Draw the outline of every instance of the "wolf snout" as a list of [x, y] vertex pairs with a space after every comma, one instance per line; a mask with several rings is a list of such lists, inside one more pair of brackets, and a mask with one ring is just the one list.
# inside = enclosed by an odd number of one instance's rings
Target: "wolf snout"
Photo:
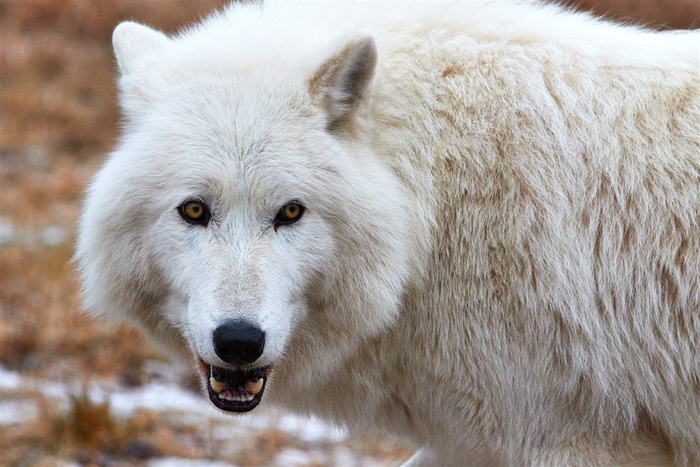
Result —
[[242, 365], [251, 363], [255, 361], [262, 355], [265, 342], [265, 333], [258, 327], [246, 321], [238, 320], [224, 322], [213, 331], [213, 342], [216, 355], [225, 362], [234, 365]]

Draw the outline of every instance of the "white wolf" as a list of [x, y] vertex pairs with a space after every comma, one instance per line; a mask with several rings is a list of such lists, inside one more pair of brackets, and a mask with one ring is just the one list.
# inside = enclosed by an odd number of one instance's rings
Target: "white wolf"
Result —
[[233, 5], [173, 38], [135, 23], [123, 23], [113, 32], [125, 119], [122, 138], [91, 186], [81, 222], [77, 254], [88, 309], [134, 321], [168, 352], [197, 364], [212, 404], [226, 411], [249, 411], [265, 400], [357, 429], [375, 425], [407, 437], [422, 447], [412, 460], [418, 464], [593, 464], [655, 462], [700, 463], [700, 40], [697, 32], [660, 33], [606, 23], [556, 7], [503, 1], [429, 4], [301, 4]]

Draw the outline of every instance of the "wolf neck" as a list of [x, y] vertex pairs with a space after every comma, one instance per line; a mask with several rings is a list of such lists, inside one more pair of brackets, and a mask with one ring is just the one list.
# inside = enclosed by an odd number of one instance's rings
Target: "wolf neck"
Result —
[[[428, 419], [423, 420], [419, 409], [421, 401], [413, 398], [414, 391], [421, 391], [414, 386], [421, 383], [413, 380], [415, 373], [422, 370], [408, 367], [412, 359], [405, 354], [411, 350], [405, 344], [410, 329], [416, 325], [416, 309], [412, 305], [407, 309], [402, 309], [397, 319], [385, 329], [369, 339], [358, 340], [336, 339], [324, 339], [306, 347], [300, 342], [291, 343], [289, 353], [284, 357], [289, 362], [295, 362], [292, 366], [283, 364], [274, 376], [274, 384], [270, 385], [270, 396], [274, 403], [306, 415], [314, 415], [334, 422], [342, 426], [354, 423], [358, 425], [348, 427], [354, 430], [365, 425], [378, 425], [396, 431], [400, 426], [403, 435], [417, 440], [416, 434], [410, 431], [414, 419], [421, 419], [420, 426], [426, 426]], [[362, 414], [349, 418], [348, 414]], [[401, 380], [396, 379], [396, 375], [403, 375]]]

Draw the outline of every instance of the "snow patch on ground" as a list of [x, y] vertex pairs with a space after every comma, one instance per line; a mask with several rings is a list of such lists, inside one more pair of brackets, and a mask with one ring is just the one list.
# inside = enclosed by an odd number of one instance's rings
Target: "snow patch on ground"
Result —
[[287, 412], [264, 407], [256, 409], [254, 414], [232, 415], [216, 409], [205, 396], [179, 386], [171, 370], [162, 372], [165, 376], [156, 376], [148, 383], [138, 387], [130, 386], [116, 379], [96, 379], [89, 381], [64, 381], [53, 378], [38, 378], [18, 373], [0, 365], [0, 427], [17, 427], [41, 417], [42, 397], [60, 411], [69, 412], [73, 398], [86, 398], [94, 404], [109, 404], [111, 417], [128, 421], [140, 410], [162, 413], [164, 423], [175, 423], [187, 432], [191, 429], [211, 446], [205, 459], [170, 457], [144, 459], [142, 464], [151, 467], [218, 467], [230, 467], [235, 466], [222, 460], [244, 459], [249, 462], [250, 455], [260, 449], [260, 441], [270, 436], [276, 440], [274, 450], [257, 455], [257, 462], [263, 461], [267, 465], [281, 467], [315, 465], [391, 465], [398, 462], [394, 454], [381, 455], [381, 443], [366, 452], [356, 452], [351, 446], [353, 440], [346, 431], [315, 418], [297, 416]]
[[22, 400], [9, 400], [0, 402], [0, 425], [14, 425], [24, 423], [28, 418], [33, 419], [37, 418], [39, 413], [37, 405], [34, 401]]
[[20, 387], [22, 378], [18, 373], [10, 371], [6, 369], [0, 365], [0, 390], [16, 390]]
[[[205, 418], [215, 421], [222, 420], [222, 414], [212, 407], [211, 403], [202, 396], [183, 389], [173, 383], [153, 382], [135, 388], [122, 386], [110, 380], [92, 382], [86, 387], [53, 381], [28, 378], [0, 366], [0, 390], [17, 391], [23, 387], [39, 391], [46, 397], [53, 400], [60, 408], [67, 409], [72, 397], [86, 395], [92, 403], [99, 404], [107, 402], [112, 415], [120, 419], [128, 419], [137, 411], [143, 409], [161, 412], [180, 412], [185, 417], [191, 417], [194, 423]], [[307, 443], [330, 442], [337, 442], [347, 438], [346, 431], [314, 418], [304, 417], [268, 409], [258, 409], [255, 414], [243, 416], [223, 416], [227, 423], [225, 429], [230, 430], [229, 424], [239, 427], [244, 431], [275, 428], [291, 435]], [[0, 424], [13, 424], [38, 416], [36, 403], [27, 399], [14, 399], [7, 401], [0, 400]]]

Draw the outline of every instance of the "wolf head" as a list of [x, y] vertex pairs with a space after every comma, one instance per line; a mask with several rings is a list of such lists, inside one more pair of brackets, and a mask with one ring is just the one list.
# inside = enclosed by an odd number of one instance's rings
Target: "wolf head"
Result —
[[212, 402], [222, 410], [249, 411], [260, 402], [269, 375], [275, 374], [274, 391], [284, 395], [284, 385], [310, 386], [364, 340], [382, 331], [395, 320], [410, 269], [410, 206], [407, 195], [388, 164], [371, 151], [371, 107], [377, 57], [375, 42], [368, 36], [345, 37], [294, 57], [290, 51], [261, 50], [257, 57], [248, 46], [221, 41], [205, 26], [173, 38], [136, 23], [121, 23], [114, 32], [113, 41], [120, 72], [120, 98], [125, 116], [122, 138], [90, 186], [80, 224], [77, 254], [85, 305], [91, 312], [137, 323], [163, 350], [197, 363]]

